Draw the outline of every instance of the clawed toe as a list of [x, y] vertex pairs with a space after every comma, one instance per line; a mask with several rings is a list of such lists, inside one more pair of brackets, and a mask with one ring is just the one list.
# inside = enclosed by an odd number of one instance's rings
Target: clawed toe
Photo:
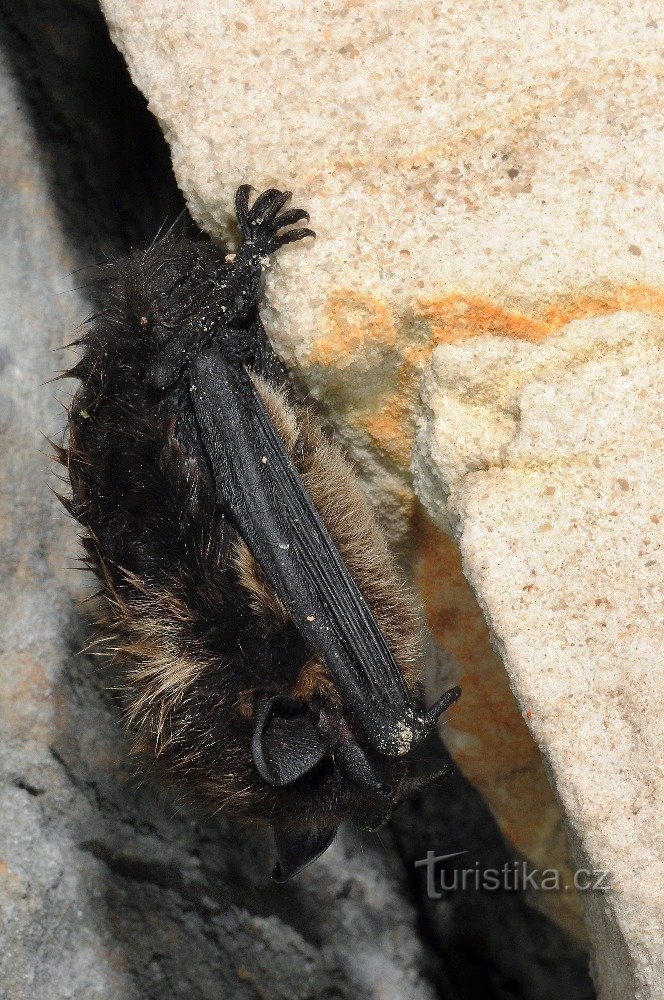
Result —
[[286, 227], [300, 221], [309, 221], [309, 215], [307, 211], [300, 209], [290, 209], [277, 217], [275, 221], [279, 229]]
[[291, 209], [278, 215], [291, 196], [291, 192], [283, 192], [275, 188], [270, 188], [258, 196], [251, 207], [249, 207], [249, 195], [252, 189], [249, 185], [242, 185], [237, 190], [235, 200], [237, 218], [245, 241], [258, 246], [263, 253], [270, 253], [287, 244], [315, 234], [312, 230], [305, 228], [290, 229], [285, 232], [280, 232], [286, 227], [298, 222], [310, 220], [308, 213], [301, 209]]
[[276, 189], [269, 189], [260, 195], [254, 203], [251, 209], [251, 216], [256, 224], [266, 224], [274, 220], [276, 215], [291, 197], [291, 191], [282, 192]]
[[238, 187], [235, 196], [235, 204], [236, 216], [244, 238], [249, 239], [251, 234], [249, 222], [249, 196], [252, 189], [250, 185], [246, 184]]
[[314, 237], [316, 235], [314, 231], [308, 228], [298, 228], [294, 229], [288, 230], [286, 232], [275, 237], [275, 242], [278, 247], [284, 246], [289, 243], [294, 242], [309, 236]]

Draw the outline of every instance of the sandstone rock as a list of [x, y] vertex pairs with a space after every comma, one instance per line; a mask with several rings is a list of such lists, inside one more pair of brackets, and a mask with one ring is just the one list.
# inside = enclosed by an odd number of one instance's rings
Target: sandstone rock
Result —
[[[428, 459], [422, 464], [423, 488], [436, 507], [446, 494], [468, 577], [477, 591], [516, 696], [547, 762], [572, 832], [573, 854], [577, 867], [611, 872], [608, 892], [582, 894], [593, 944], [595, 976], [603, 999], [664, 997], [664, 856], [661, 845], [662, 761], [664, 754], [664, 693], [661, 682], [664, 641], [661, 616], [664, 573], [664, 419], [662, 415], [664, 324], [661, 319], [624, 312], [613, 317], [574, 323], [526, 357], [520, 346], [490, 339], [465, 346], [437, 349], [429, 378], [430, 429], [422, 432]], [[491, 428], [480, 444], [462, 429], [461, 412], [469, 402], [484, 412], [483, 426]], [[461, 370], [466, 394], [458, 391]]]

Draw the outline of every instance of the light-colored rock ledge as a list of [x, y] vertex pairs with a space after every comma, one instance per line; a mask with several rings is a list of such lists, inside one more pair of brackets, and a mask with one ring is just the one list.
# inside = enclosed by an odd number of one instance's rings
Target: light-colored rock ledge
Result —
[[[627, 311], [608, 318], [575, 322], [543, 346], [524, 354], [523, 346], [494, 338], [436, 349], [425, 393], [430, 417], [421, 427], [420, 483], [434, 510], [446, 495], [445, 517], [451, 516], [462, 551], [464, 568], [479, 597], [515, 693], [547, 762], [567, 819], [576, 867], [610, 871], [612, 889], [604, 895], [585, 893], [586, 916], [595, 937], [605, 942], [595, 950], [596, 974], [607, 998], [660, 997], [664, 988], [664, 862], [661, 849], [662, 765], [664, 758], [664, 693], [662, 684], [664, 583], [664, 421], [662, 408], [664, 322]], [[467, 408], [475, 410], [478, 419], [468, 422]]]

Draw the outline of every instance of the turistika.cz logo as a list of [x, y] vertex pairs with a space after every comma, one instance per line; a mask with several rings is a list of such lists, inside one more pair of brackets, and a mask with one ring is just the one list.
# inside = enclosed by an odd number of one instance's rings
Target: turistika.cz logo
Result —
[[524, 860], [507, 861], [501, 868], [484, 867], [478, 860], [470, 867], [444, 866], [443, 862], [469, 853], [465, 850], [444, 855], [436, 855], [434, 851], [428, 851], [426, 857], [415, 861], [415, 868], [426, 868], [427, 894], [430, 899], [441, 899], [446, 892], [457, 890], [490, 891], [568, 891], [572, 889], [579, 891], [607, 892], [610, 887], [610, 872], [602, 870], [578, 869], [572, 873], [572, 884], [566, 881], [567, 876], [557, 869], [541, 869], [532, 867]]

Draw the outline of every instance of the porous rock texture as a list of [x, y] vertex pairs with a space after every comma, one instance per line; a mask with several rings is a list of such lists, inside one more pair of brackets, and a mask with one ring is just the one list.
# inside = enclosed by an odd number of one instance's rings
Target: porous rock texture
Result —
[[[519, 850], [536, 864], [565, 868], [562, 815], [549, 789], [534, 735], [573, 833], [574, 862], [608, 863], [617, 856], [623, 835], [641, 850], [650, 875], [639, 887], [616, 862], [616, 885], [607, 899], [584, 893], [585, 913], [594, 947], [596, 976], [603, 998], [625, 996], [625, 982], [650, 998], [664, 987], [649, 960], [654, 950], [653, 842], [639, 833], [648, 813], [620, 814], [631, 786], [644, 809], [648, 793], [633, 762], [654, 737], [654, 718], [635, 726], [643, 664], [657, 661], [652, 630], [644, 625], [656, 599], [625, 558], [637, 525], [626, 496], [600, 519], [591, 486], [578, 480], [578, 436], [590, 418], [619, 432], [624, 412], [646, 414], [629, 393], [644, 388], [620, 373], [621, 358], [634, 337], [633, 363], [655, 338], [654, 319], [664, 313], [661, 99], [657, 73], [662, 31], [661, 7], [654, 0], [537, 2], [402, 3], [394, 0], [259, 3], [255, 0], [101, 0], [112, 34], [170, 143], [176, 175], [196, 219], [214, 235], [233, 235], [229, 208], [237, 183], [288, 186], [309, 210], [319, 239], [282, 254], [269, 273], [266, 322], [288, 360], [296, 363], [310, 391], [324, 401], [360, 461], [379, 511], [413, 564], [432, 633], [439, 643], [438, 671], [461, 681], [466, 693], [445, 724], [445, 738]], [[610, 632], [632, 608], [640, 607], [637, 662], [622, 662], [619, 643], [595, 689], [596, 730], [568, 710], [565, 726], [540, 722], [552, 700], [569, 693], [569, 662], [551, 652], [561, 641], [547, 603], [567, 584], [579, 587], [579, 636], [574, 673], [581, 688], [601, 671], [588, 637], [605, 611]], [[583, 557], [540, 590], [522, 591], [523, 566], [544, 558], [543, 543], [562, 560], [573, 544], [562, 497], [573, 504], [586, 537]], [[520, 390], [541, 376], [555, 380], [569, 367], [581, 378], [607, 353], [607, 394], [576, 392], [573, 426], [566, 413], [569, 387]], [[538, 900], [579, 932], [576, 894], [565, 892]], [[554, 465], [571, 490], [531, 499], [535, 471], [545, 480]], [[524, 470], [480, 472], [502, 466], [512, 438], [520, 442], [529, 427]], [[634, 434], [646, 456], [655, 454], [656, 413]], [[449, 532], [459, 535], [467, 574], [491, 624], [490, 636]], [[490, 639], [506, 654], [517, 701]], [[591, 573], [596, 546], [609, 577]], [[515, 577], [500, 552], [514, 545]], [[633, 454], [634, 470], [618, 478], [632, 484], [642, 476]], [[610, 761], [597, 766], [599, 750], [611, 740]], [[530, 620], [530, 641], [511, 651]]]
[[[663, 632], [664, 584], [664, 414], [664, 321], [658, 316], [625, 311], [609, 317], [575, 321], [534, 350], [495, 338], [435, 350], [424, 393], [427, 414], [420, 431], [418, 483], [433, 513], [441, 507], [460, 541], [464, 568], [477, 591], [515, 693], [553, 777], [566, 815], [576, 866], [610, 874], [601, 880], [609, 891], [584, 893], [587, 921], [596, 940], [595, 975], [604, 996], [646, 998], [664, 996], [664, 860], [661, 837], [664, 745]], [[472, 428], [464, 417], [468, 405], [482, 416]], [[465, 372], [463, 391], [459, 391], [459, 372]]]

